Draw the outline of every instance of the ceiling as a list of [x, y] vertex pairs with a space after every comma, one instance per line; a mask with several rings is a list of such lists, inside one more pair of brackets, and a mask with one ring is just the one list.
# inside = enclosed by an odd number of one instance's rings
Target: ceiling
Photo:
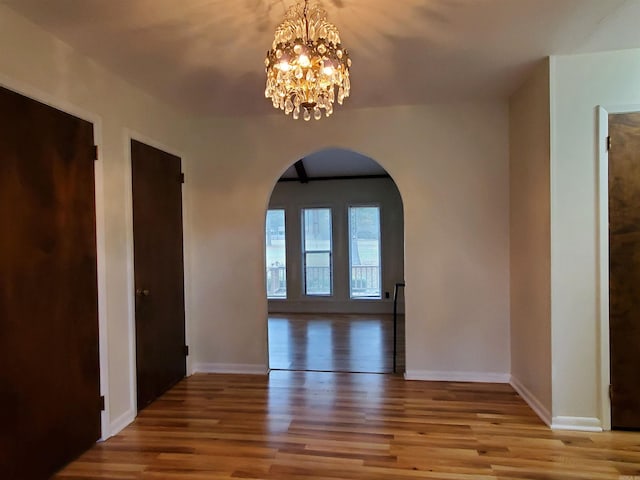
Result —
[[[352, 94], [344, 108], [421, 104], [507, 97], [520, 83], [533, 63], [549, 54], [604, 50], [640, 46], [640, 35], [636, 20], [640, 17], [640, 0], [322, 0], [331, 21], [339, 27], [344, 45], [349, 49], [354, 63], [352, 70]], [[142, 89], [188, 112], [205, 115], [236, 115], [272, 113], [271, 103], [264, 98], [264, 53], [270, 48], [274, 31], [292, 0], [0, 0], [15, 10]]]
[[[321, 0], [352, 58], [352, 94], [343, 108], [408, 105], [505, 98], [517, 88], [534, 64], [547, 55], [577, 53], [640, 47], [640, 0]], [[294, 0], [0, 0], [0, 1], [143, 90], [189, 113], [200, 115], [244, 115], [273, 113], [272, 103], [264, 98], [264, 56], [273, 41], [273, 32]], [[382, 175], [386, 172], [375, 161], [349, 150], [329, 149], [309, 155], [302, 160], [308, 178], [344, 176]], [[283, 174], [284, 179], [300, 178], [293, 166]]]
[[287, 169], [281, 178], [287, 180], [297, 179], [303, 181], [308, 180], [333, 178], [338, 177], [385, 176], [387, 173], [385, 169], [372, 159], [359, 153], [344, 149], [331, 148], [318, 151], [307, 156], [300, 160], [303, 164], [305, 173], [302, 179], [294, 164]]

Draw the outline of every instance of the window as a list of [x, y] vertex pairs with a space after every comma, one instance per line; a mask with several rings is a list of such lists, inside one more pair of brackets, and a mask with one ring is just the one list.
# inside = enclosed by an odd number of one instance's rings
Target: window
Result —
[[286, 271], [286, 244], [285, 221], [285, 210], [281, 209], [267, 210], [266, 223], [266, 269], [267, 297], [270, 299], [287, 299]]
[[363, 206], [359, 207], [349, 207], [350, 257], [350, 298], [381, 298], [381, 269], [380, 226], [380, 208], [376, 206]]
[[304, 277], [305, 283], [305, 294], [309, 296], [332, 296], [332, 213], [330, 208], [311, 208], [302, 210], [303, 234]]

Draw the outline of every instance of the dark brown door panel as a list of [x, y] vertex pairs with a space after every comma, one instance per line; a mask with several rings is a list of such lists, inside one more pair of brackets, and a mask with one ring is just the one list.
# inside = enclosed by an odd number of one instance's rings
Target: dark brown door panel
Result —
[[138, 409], [142, 409], [184, 377], [186, 372], [185, 349], [183, 247], [181, 158], [177, 157], [137, 141], [131, 141], [134, 235], [136, 343]]
[[100, 436], [100, 407], [94, 181], [93, 130], [92, 124], [0, 87], [0, 426], [0, 479], [48, 479], [54, 472], [92, 446]]
[[612, 398], [612, 427], [626, 429], [640, 429], [640, 384], [637, 379], [640, 366], [640, 113], [610, 115], [609, 120], [611, 147], [609, 154], [609, 221], [610, 257], [610, 347]]

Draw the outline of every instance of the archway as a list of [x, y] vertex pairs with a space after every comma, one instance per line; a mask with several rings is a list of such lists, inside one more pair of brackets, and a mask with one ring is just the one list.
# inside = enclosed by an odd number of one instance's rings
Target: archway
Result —
[[[399, 313], [394, 319], [394, 288], [404, 282], [404, 219], [402, 198], [396, 184], [384, 168], [373, 159], [350, 150], [331, 148], [314, 152], [295, 162], [284, 172], [272, 191], [265, 222], [266, 295], [268, 299], [269, 325], [269, 365], [271, 369], [387, 373], [404, 371], [404, 335], [403, 296], [399, 295], [397, 309]], [[394, 344], [394, 330], [398, 333]]]

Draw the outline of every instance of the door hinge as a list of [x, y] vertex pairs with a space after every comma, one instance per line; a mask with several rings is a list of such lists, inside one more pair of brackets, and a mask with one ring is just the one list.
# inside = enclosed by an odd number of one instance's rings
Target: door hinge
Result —
[[610, 151], [612, 147], [612, 141], [611, 136], [607, 136], [607, 151]]
[[101, 411], [105, 411], [105, 396], [100, 396], [100, 409]]
[[189, 356], [189, 346], [187, 345], [186, 344], [183, 348], [184, 356]]
[[612, 400], [613, 398], [613, 385], [610, 384], [608, 389], [609, 399]]
[[93, 144], [91, 152], [93, 160], [96, 161], [98, 160], [98, 146]]
[[180, 173], [179, 180], [181, 184], [184, 184], [185, 182], [185, 177], [184, 173]]

